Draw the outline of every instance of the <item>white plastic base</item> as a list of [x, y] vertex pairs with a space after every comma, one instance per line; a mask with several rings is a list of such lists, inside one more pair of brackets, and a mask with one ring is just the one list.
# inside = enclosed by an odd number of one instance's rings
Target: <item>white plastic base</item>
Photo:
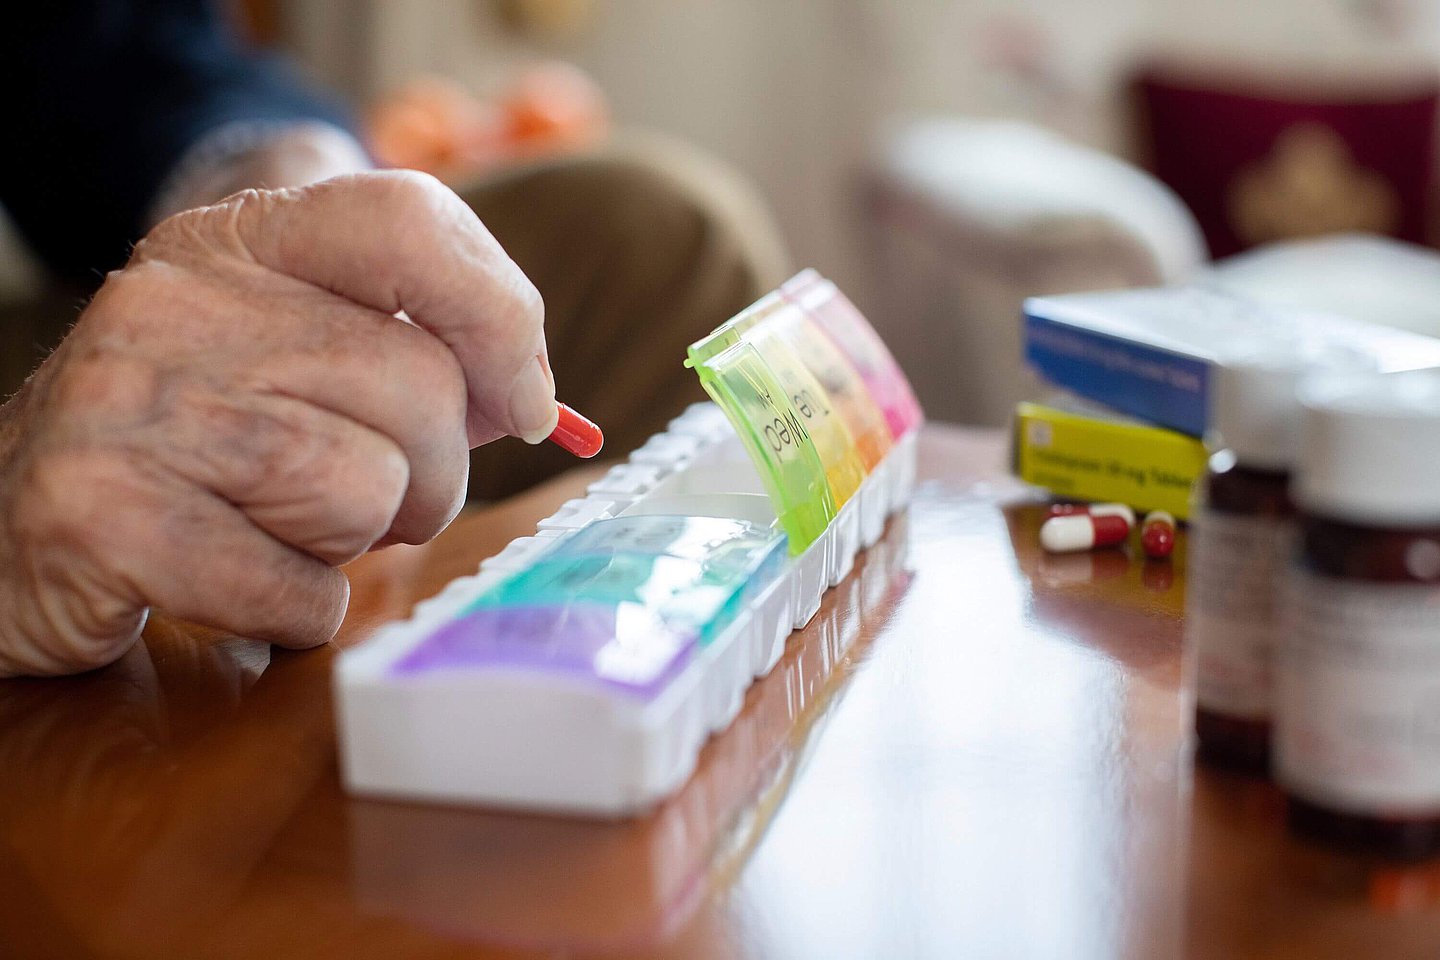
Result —
[[409, 620], [386, 625], [366, 642], [341, 654], [335, 676], [343, 777], [349, 789], [357, 793], [616, 817], [639, 814], [678, 789], [690, 774], [705, 740], [735, 719], [748, 684], [774, 667], [792, 630], [805, 625], [818, 611], [825, 588], [840, 582], [852, 568], [857, 551], [877, 540], [889, 515], [907, 502], [914, 475], [915, 435], [902, 439], [816, 542], [786, 563], [780, 575], [718, 636], [693, 651], [687, 664], [651, 698], [641, 698], [593, 681], [521, 668], [459, 669], [408, 675], [392, 670], [397, 661], [491, 586], [533, 563], [558, 537], [598, 519], [641, 513], [726, 517], [774, 525], [775, 516], [757, 473], [718, 407], [698, 403], [589, 488], [587, 497], [568, 501], [531, 536], [519, 538], [482, 565], [479, 574], [454, 581], [434, 597], [417, 605]]

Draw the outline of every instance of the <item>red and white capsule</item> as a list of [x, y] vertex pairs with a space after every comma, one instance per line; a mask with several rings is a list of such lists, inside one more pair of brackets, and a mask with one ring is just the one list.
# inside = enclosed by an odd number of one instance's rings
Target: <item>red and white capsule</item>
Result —
[[1176, 533], [1176, 521], [1172, 515], [1164, 511], [1153, 511], [1145, 516], [1141, 529], [1141, 544], [1146, 556], [1155, 559], [1166, 559], [1173, 553]]
[[1096, 516], [1119, 516], [1124, 518], [1128, 526], [1133, 527], [1136, 520], [1134, 512], [1128, 505], [1121, 503], [1061, 503], [1051, 505], [1047, 514], [1052, 517], [1061, 516], [1083, 515]]
[[1123, 544], [1129, 535], [1131, 526], [1122, 515], [1071, 514], [1051, 517], [1040, 527], [1040, 543], [1045, 550], [1054, 553], [1074, 552]]

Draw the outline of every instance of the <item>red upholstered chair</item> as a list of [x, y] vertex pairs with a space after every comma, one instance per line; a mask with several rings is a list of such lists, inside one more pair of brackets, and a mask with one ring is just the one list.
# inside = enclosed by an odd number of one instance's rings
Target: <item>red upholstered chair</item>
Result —
[[1440, 80], [1431, 71], [1390, 76], [1310, 76], [1206, 65], [1152, 64], [1137, 72], [1134, 81], [1141, 160], [1183, 199], [1200, 224], [1212, 257], [1222, 257], [1260, 244], [1357, 230], [1419, 243], [1435, 240], [1429, 222], [1436, 162], [1437, 105], [1440, 101]]

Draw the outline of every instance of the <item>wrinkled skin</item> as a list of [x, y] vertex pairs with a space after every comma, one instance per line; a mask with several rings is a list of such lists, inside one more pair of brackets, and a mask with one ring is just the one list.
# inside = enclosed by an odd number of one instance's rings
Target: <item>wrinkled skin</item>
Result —
[[111, 663], [135, 643], [152, 605], [187, 620], [297, 648], [323, 643], [335, 633], [346, 607], [349, 583], [337, 566], [378, 545], [426, 542], [446, 526], [464, 502], [470, 448], [509, 433], [539, 443], [555, 425], [554, 387], [543, 339], [543, 307], [537, 292], [469, 209], [439, 182], [418, 173], [359, 173], [296, 189], [248, 192], [167, 219], [137, 246], [126, 268], [111, 274], [61, 346], [0, 411], [0, 675], [70, 673]]

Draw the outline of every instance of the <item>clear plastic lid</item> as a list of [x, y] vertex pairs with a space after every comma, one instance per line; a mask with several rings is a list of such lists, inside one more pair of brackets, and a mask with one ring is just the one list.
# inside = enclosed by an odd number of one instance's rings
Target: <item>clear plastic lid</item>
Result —
[[757, 468], [781, 525], [789, 537], [791, 553], [801, 553], [822, 534], [837, 511], [823, 462], [805, 424], [805, 420], [754, 345], [743, 340], [695, 364], [703, 386], [725, 413]]

